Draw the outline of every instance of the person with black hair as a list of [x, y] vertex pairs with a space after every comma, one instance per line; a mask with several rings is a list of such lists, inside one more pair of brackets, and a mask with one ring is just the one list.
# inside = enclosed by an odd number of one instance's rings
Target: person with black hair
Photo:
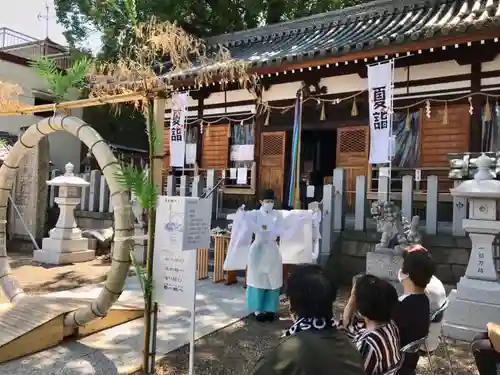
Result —
[[[398, 273], [398, 278], [403, 287], [403, 293], [399, 298], [400, 302], [395, 309], [393, 318], [399, 329], [400, 333], [401, 347], [428, 336], [429, 332], [430, 318], [430, 302], [425, 290], [435, 272], [435, 266], [428, 252], [424, 248], [418, 247], [410, 247], [403, 255], [403, 264]], [[401, 375], [414, 375], [419, 357], [418, 353], [411, 354], [407, 353], [399, 373]]]
[[346, 311], [356, 311], [358, 314], [344, 317], [350, 321], [343, 325], [347, 329], [348, 336], [352, 338], [364, 361], [364, 367], [366, 375], [382, 375], [399, 368], [401, 361], [399, 329], [392, 320], [393, 311], [398, 303], [398, 295], [396, 289], [388, 282], [372, 275], [362, 275], [354, 280], [350, 298], [346, 307]]
[[283, 341], [275, 348], [261, 358], [248, 375], [330, 375], [334, 373], [344, 375], [364, 375], [362, 359], [360, 354], [344, 333], [337, 329], [337, 325], [333, 319], [333, 304], [336, 298], [337, 290], [319, 265], [305, 265], [296, 267], [289, 277], [286, 292], [289, 299], [291, 313], [294, 323], [285, 333]]

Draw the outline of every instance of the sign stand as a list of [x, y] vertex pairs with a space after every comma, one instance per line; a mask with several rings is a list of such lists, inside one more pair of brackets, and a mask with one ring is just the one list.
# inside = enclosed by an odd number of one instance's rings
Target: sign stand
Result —
[[[194, 375], [194, 362], [195, 346], [196, 314], [196, 285], [194, 291], [193, 305], [191, 310], [190, 329], [190, 338], [189, 336], [190, 343], [189, 352], [189, 356], [188, 375]], [[198, 250], [191, 250], [195, 252]]]
[[158, 317], [158, 312], [159, 310], [157, 301], [156, 303], [155, 301], [153, 305], [152, 320], [151, 344], [151, 346], [150, 344], [151, 352], [149, 353], [150, 359], [150, 374], [155, 374], [156, 372], [156, 354], [157, 338], [156, 331], [157, 333]]
[[155, 233], [155, 259], [153, 264], [155, 277], [153, 289], [155, 305], [153, 320], [154, 328], [152, 336], [152, 361], [155, 362], [157, 324], [158, 318], [158, 304], [178, 307], [188, 310], [191, 315], [188, 335], [190, 344], [189, 367], [189, 375], [193, 375], [194, 369], [194, 364], [196, 309], [196, 287], [197, 249], [209, 247], [210, 241], [210, 234], [211, 204], [210, 200], [191, 197], [181, 197], [161, 196], [158, 203]]

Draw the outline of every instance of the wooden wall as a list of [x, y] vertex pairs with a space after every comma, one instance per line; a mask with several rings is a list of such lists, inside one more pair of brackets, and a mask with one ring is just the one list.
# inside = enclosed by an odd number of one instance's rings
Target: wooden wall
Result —
[[203, 135], [203, 140], [201, 162], [201, 168], [207, 169], [210, 168], [228, 168], [229, 164], [230, 128], [230, 124], [223, 124], [219, 125], [211, 125], [209, 129], [205, 125]]
[[438, 175], [440, 178], [440, 183], [439, 190], [446, 191], [452, 187], [452, 180], [446, 180], [448, 173], [448, 154], [467, 151], [469, 149], [470, 129], [470, 116], [468, 104], [447, 105], [447, 113], [448, 120], [445, 125], [443, 118], [445, 111], [445, 106], [435, 106], [431, 107], [431, 115], [429, 119], [425, 114], [425, 108], [422, 112], [421, 121], [420, 164], [421, 168], [443, 167], [447, 169], [436, 171], [427, 170], [426, 175]]
[[470, 118], [469, 107], [468, 104], [448, 105], [448, 120], [447, 124], [442, 123], [445, 110], [445, 106], [431, 108], [431, 117], [427, 118], [424, 110], [422, 114], [421, 127], [421, 148], [420, 159], [422, 167], [437, 167], [448, 166], [447, 153], [463, 152], [469, 149]]

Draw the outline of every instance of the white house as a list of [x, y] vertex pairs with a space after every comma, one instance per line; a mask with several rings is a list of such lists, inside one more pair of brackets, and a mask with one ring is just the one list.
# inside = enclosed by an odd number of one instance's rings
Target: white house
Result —
[[[42, 140], [32, 152], [24, 157], [19, 168], [12, 194], [12, 198], [15, 203], [15, 210], [10, 210], [9, 221], [9, 234], [11, 239], [22, 239], [30, 241], [33, 237], [38, 240], [43, 238], [47, 205], [47, 187], [46, 182], [49, 178], [49, 161], [56, 169], [64, 171], [64, 167], [69, 161], [75, 166], [75, 172], [79, 172], [80, 167], [81, 141], [67, 132], [58, 132], [48, 136], [48, 140]], [[0, 56], [0, 81], [11, 83], [20, 86], [23, 92], [19, 99], [28, 105], [46, 104], [53, 103], [53, 99], [47, 91], [46, 82], [35, 69], [30, 67], [30, 59], [40, 56], [45, 56], [56, 59], [58, 66], [62, 69], [67, 68], [70, 58], [69, 54], [65, 48], [47, 39], [41, 41], [5, 28], [0, 30]], [[51, 112], [29, 115], [0, 116], [0, 138], [6, 139], [11, 142], [15, 141], [24, 129], [38, 122], [41, 118], [51, 116]], [[81, 117], [82, 109], [71, 111], [74, 116]], [[76, 94], [67, 99], [77, 99]]]
[[[6, 28], [0, 28], [0, 81], [19, 85], [24, 92], [20, 98], [27, 105], [42, 104], [50, 102], [50, 98], [44, 81], [37, 71], [29, 66], [30, 57], [45, 55], [56, 59], [66, 65], [69, 60], [69, 55], [62, 46], [57, 45], [49, 40], [41, 41], [29, 37]], [[50, 160], [57, 169], [64, 170], [64, 165], [69, 162], [74, 164], [76, 173], [79, 171], [81, 146], [80, 141], [70, 134], [60, 132], [49, 136], [50, 150]], [[15, 116], [0, 116], [0, 132], [6, 132], [15, 136], [20, 134], [22, 128], [30, 126], [40, 120], [41, 116], [19, 115]], [[71, 111], [76, 116], [81, 117], [82, 109]]]

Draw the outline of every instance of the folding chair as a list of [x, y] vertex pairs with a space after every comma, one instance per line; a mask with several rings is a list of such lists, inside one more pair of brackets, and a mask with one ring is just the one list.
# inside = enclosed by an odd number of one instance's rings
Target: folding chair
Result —
[[[443, 320], [445, 312], [449, 305], [449, 299], [446, 299], [442, 306], [438, 310], [431, 314], [430, 319], [430, 323], [439, 323]], [[455, 375], [454, 374], [453, 366], [450, 353], [447, 344], [446, 338], [443, 333], [442, 326], [441, 331], [439, 337], [439, 343], [443, 346], [445, 353], [446, 358], [449, 364], [450, 372], [451, 375]], [[428, 349], [426, 343], [424, 346], [426, 354], [430, 361], [431, 356], [435, 353], [435, 351], [431, 353]], [[440, 347], [438, 346], [436, 350]]]
[[[422, 347], [427, 348], [426, 342], [427, 338], [427, 336], [420, 339], [414, 341], [408, 344], [401, 348], [401, 352], [403, 353], [403, 357], [407, 354], [420, 354], [420, 348]], [[434, 368], [431, 360], [431, 356], [428, 350], [426, 350], [426, 354], [429, 362], [429, 367], [432, 374], [434, 374]]]

